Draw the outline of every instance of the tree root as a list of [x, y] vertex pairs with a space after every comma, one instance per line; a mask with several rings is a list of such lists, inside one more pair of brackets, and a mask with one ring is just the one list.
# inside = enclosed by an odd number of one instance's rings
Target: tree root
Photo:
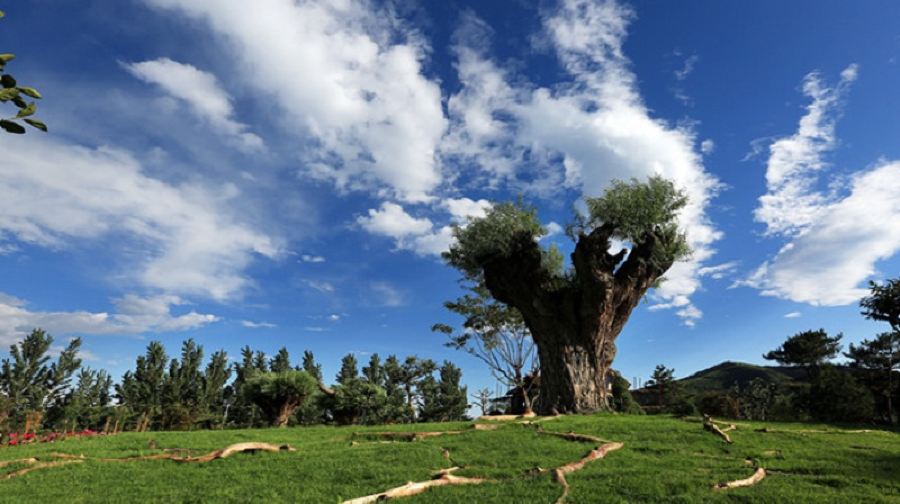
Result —
[[16, 477], [22, 476], [30, 472], [41, 469], [57, 467], [77, 463], [84, 462], [81, 460], [57, 460], [59, 461], [43, 462], [37, 462], [28, 467], [15, 471], [0, 476], [0, 480], [7, 480]]
[[[703, 420], [703, 425], [706, 430], [716, 434], [722, 438], [727, 444], [732, 444], [733, 442], [728, 434], [717, 426], [712, 418], [707, 415], [704, 415]], [[731, 427], [737, 428], [732, 425]], [[728, 430], [732, 430], [730, 427]]]
[[433, 479], [427, 481], [417, 482], [410, 482], [404, 485], [390, 489], [380, 493], [357, 498], [345, 501], [341, 504], [367, 504], [385, 500], [412, 496], [420, 494], [434, 487], [453, 485], [479, 484], [488, 481], [483, 478], [475, 478], [455, 476], [451, 473], [459, 469], [459, 467], [452, 467], [438, 472]]
[[765, 427], [763, 428], [755, 429], [755, 432], [764, 433], [784, 433], [807, 434], [817, 433], [818, 434], [847, 434], [870, 433], [881, 433], [887, 431], [869, 429], [847, 430], [836, 429], [830, 430], [802, 429], [774, 429]]
[[752, 476], [744, 479], [736, 480], [717, 484], [711, 488], [715, 491], [724, 490], [728, 489], [751, 486], [756, 484], [763, 480], [766, 476], [766, 471], [763, 467], [758, 467]]
[[[95, 458], [89, 459], [82, 455], [76, 455], [61, 453], [54, 453], [50, 455], [57, 458], [72, 460], [94, 460], [104, 462], [126, 462], [152, 460], [172, 460], [176, 462], [194, 462], [203, 463], [217, 459], [226, 458], [237, 453], [263, 451], [269, 452], [288, 451], [295, 451], [297, 450], [288, 444], [278, 445], [260, 442], [244, 442], [230, 445], [222, 449], [211, 452], [205, 455], [193, 457], [180, 455], [175, 453], [160, 453], [142, 456], [118, 458]], [[186, 450], [175, 450], [177, 452], [182, 453]]]
[[610, 452], [621, 448], [625, 445], [620, 442], [611, 442], [600, 445], [581, 459], [577, 461], [566, 464], [554, 470], [553, 475], [556, 482], [563, 486], [563, 492], [556, 502], [556, 504], [562, 504], [568, 495], [570, 488], [565, 475], [580, 470], [589, 462], [603, 458]]
[[563, 433], [564, 432], [546, 431], [542, 429], [538, 429], [537, 434], [548, 435], [562, 438], [569, 441], [602, 444], [606, 442], [606, 441], [597, 437], [588, 435], [571, 432]]
[[404, 442], [413, 442], [428, 438], [449, 435], [456, 435], [468, 432], [459, 430], [461, 431], [435, 431], [413, 432], [355, 432], [351, 434], [351, 438], [373, 439], [391, 442], [395, 441]]
[[15, 464], [34, 464], [38, 463], [38, 459], [31, 457], [33, 458], [18, 459], [12, 460], [0, 461], [0, 468]]
[[535, 413], [529, 413], [531, 414], [515, 415], [487, 415], [479, 417], [475, 420], [480, 421], [501, 422], [508, 421], [512, 421], [528, 419], [537, 417]]

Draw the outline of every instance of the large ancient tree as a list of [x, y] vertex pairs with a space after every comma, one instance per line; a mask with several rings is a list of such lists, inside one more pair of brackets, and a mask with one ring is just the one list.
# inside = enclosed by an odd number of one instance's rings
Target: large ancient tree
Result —
[[[455, 228], [456, 243], [444, 258], [471, 280], [485, 285], [495, 299], [519, 309], [538, 348], [541, 377], [540, 413], [590, 412], [609, 409], [607, 379], [616, 351], [615, 341], [635, 307], [649, 288], [655, 285], [674, 262], [687, 256], [690, 251], [683, 233], [678, 230], [677, 215], [687, 202], [686, 196], [665, 179], [655, 176], [646, 181], [616, 182], [600, 198], [587, 198], [587, 215], [578, 217], [568, 232], [575, 242], [569, 271], [561, 272], [551, 252], [541, 247], [537, 241], [544, 232], [534, 209], [511, 203], [496, 205], [486, 216]], [[618, 252], [610, 253], [614, 239], [625, 245]]]

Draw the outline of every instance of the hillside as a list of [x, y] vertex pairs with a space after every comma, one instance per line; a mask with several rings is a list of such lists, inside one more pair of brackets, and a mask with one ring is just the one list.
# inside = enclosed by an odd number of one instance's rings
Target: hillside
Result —
[[[552, 470], [570, 466], [563, 479], [568, 486], [566, 503], [633, 502], [895, 502], [900, 491], [897, 470], [900, 459], [900, 434], [887, 431], [847, 431], [828, 426], [807, 424], [741, 423], [730, 433], [733, 445], [704, 430], [698, 420], [679, 420], [666, 416], [597, 415], [539, 419], [534, 425], [506, 422], [476, 429], [472, 423], [334, 427], [317, 426], [280, 429], [131, 433], [0, 448], [0, 502], [293, 502], [334, 504], [378, 493], [414, 481], [428, 481], [437, 471], [458, 465], [452, 477], [465, 478], [468, 484], [439, 487], [396, 502], [441, 503], [485, 502], [518, 504], [555, 502], [566, 490]], [[252, 441], [291, 445], [296, 451], [242, 453], [209, 461], [179, 462], [170, 458], [194, 457], [235, 443]], [[765, 479], [750, 487], [716, 491], [712, 486], [756, 474], [755, 464], [767, 472]], [[385, 436], [384, 432], [446, 432], [439, 435]], [[600, 445], [608, 447], [603, 456], [590, 457]]]
[[760, 378], [779, 385], [783, 385], [795, 380], [805, 380], [806, 376], [805, 372], [802, 368], [778, 366], [760, 366], [738, 362], [726, 361], [714, 366], [700, 371], [685, 378], [677, 380], [682, 390], [692, 395], [710, 392], [727, 390], [737, 383], [740, 387], [744, 387], [755, 378]]
[[[797, 381], [802, 381], [806, 379], [805, 371], [801, 368], [778, 366], [760, 366], [738, 362], [726, 361], [708, 368], [697, 372], [687, 377], [676, 380], [679, 386], [679, 390], [688, 396], [694, 397], [713, 392], [723, 393], [732, 388], [735, 384], [744, 387], [755, 378], [760, 378], [778, 385], [785, 385]], [[631, 393], [635, 400], [645, 408], [652, 407], [657, 404], [657, 392], [649, 388], [632, 389]]]

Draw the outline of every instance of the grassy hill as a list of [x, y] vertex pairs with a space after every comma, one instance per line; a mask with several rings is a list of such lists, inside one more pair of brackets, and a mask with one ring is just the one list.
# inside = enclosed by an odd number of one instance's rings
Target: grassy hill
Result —
[[[900, 433], [884, 431], [854, 432], [804, 424], [742, 423], [730, 433], [735, 443], [730, 445], [703, 429], [699, 422], [660, 416], [597, 415], [547, 419], [536, 425], [503, 423], [494, 430], [478, 430], [470, 423], [403, 425], [368, 427], [315, 427], [220, 431], [127, 433], [111, 436], [0, 448], [0, 461], [20, 460], [0, 467], [0, 502], [293, 502], [330, 504], [375, 493], [412, 481], [427, 480], [439, 469], [460, 465], [458, 476], [485, 478], [484, 483], [468, 486], [444, 486], [397, 502], [424, 503], [553, 503], [563, 491], [550, 470], [582, 458], [601, 442], [618, 441], [625, 446], [565, 477], [571, 486], [566, 503], [624, 502], [853, 502], [884, 503], [900, 501]], [[168, 453], [166, 449], [184, 449], [199, 454], [245, 440], [292, 444], [297, 451], [245, 453], [205, 463], [181, 463], [170, 460], [115, 461], [110, 459]], [[42, 461], [64, 460], [59, 453], [86, 457], [78, 463], [41, 469], [7, 479], [2, 476], [35, 465], [22, 460], [33, 456]], [[722, 491], [711, 490], [716, 483], [749, 477], [757, 464], [768, 471], [768, 476], [756, 486]], [[455, 431], [459, 433], [403, 442], [388, 442], [376, 432]], [[580, 433], [601, 439], [570, 440], [538, 432], [538, 425], [547, 431]], [[770, 432], [754, 431], [765, 425]]]
[[[760, 378], [780, 386], [803, 382], [807, 379], [806, 372], [803, 368], [779, 366], [761, 366], [738, 362], [726, 361], [719, 364], [697, 372], [687, 377], [676, 380], [679, 386], [679, 390], [687, 396], [697, 397], [710, 392], [725, 393], [736, 384], [743, 388], [755, 378]], [[657, 392], [649, 388], [643, 388], [630, 391], [638, 403], [647, 408], [651, 408], [658, 403]]]
[[806, 379], [806, 372], [802, 368], [778, 366], [759, 366], [745, 363], [726, 361], [715, 366], [705, 369], [685, 378], [678, 380], [682, 390], [693, 395], [708, 392], [726, 391], [736, 383], [743, 387], [757, 377], [779, 385], [783, 385], [792, 381]]

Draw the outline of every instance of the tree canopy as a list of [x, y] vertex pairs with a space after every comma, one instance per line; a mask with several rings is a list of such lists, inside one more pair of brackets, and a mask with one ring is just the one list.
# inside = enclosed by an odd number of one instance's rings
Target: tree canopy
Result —
[[[671, 182], [657, 175], [645, 180], [616, 181], [602, 196], [587, 199], [587, 214], [578, 216], [566, 231], [575, 242], [569, 269], [563, 272], [561, 254], [556, 249], [543, 247], [537, 242], [545, 232], [534, 208], [520, 202], [496, 204], [485, 216], [454, 227], [456, 242], [444, 256], [445, 260], [460, 271], [466, 279], [485, 287], [494, 299], [519, 311], [537, 346], [541, 370], [541, 410], [547, 413], [569, 411], [587, 412], [609, 408], [607, 378], [615, 353], [615, 341], [634, 309], [648, 289], [656, 285], [662, 276], [676, 261], [684, 259], [690, 254], [687, 238], [678, 228], [678, 215], [687, 203], [687, 196]], [[609, 252], [615, 240], [626, 246], [616, 253]]]
[[790, 337], [780, 346], [774, 350], [768, 352], [762, 356], [768, 360], [774, 360], [784, 365], [812, 367], [817, 366], [834, 357], [840, 352], [841, 346], [840, 341], [844, 335], [840, 334], [830, 338], [824, 329], [803, 331]]
[[[0, 119], [0, 127], [8, 133], [23, 134], [27, 130], [17, 121], [21, 121], [35, 128], [46, 132], [48, 128], [43, 122], [34, 117], [37, 107], [36, 102], [26, 100], [26, 98], [41, 99], [41, 95], [34, 87], [20, 86], [15, 78], [6, 71], [6, 65], [16, 57], [12, 53], [0, 53], [0, 103], [12, 102], [18, 109], [16, 115]], [[5, 18], [5, 13], [0, 10], [0, 19]]]

